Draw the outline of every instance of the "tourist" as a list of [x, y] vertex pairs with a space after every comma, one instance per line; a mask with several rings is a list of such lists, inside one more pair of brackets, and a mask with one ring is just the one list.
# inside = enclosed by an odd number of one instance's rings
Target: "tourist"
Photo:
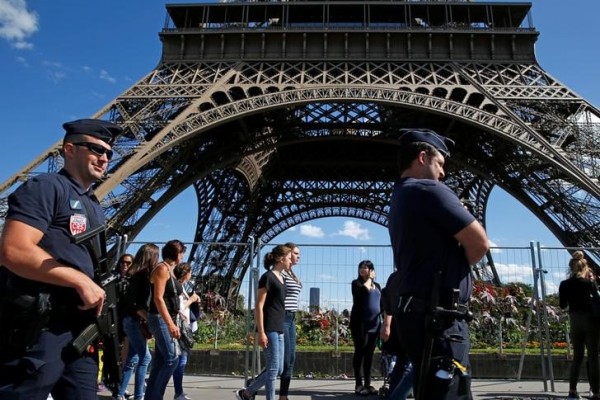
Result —
[[374, 352], [381, 325], [381, 287], [375, 280], [374, 264], [368, 260], [363, 260], [358, 265], [358, 277], [351, 283], [353, 302], [350, 318], [350, 328], [354, 345], [353, 366], [355, 382], [355, 393], [362, 395], [372, 395], [377, 394], [377, 390], [371, 385], [371, 370]]
[[570, 336], [573, 349], [573, 358], [569, 378], [569, 388], [568, 399], [578, 399], [577, 386], [580, 368], [583, 362], [585, 349], [587, 349], [588, 369], [588, 377], [592, 394], [592, 399], [600, 399], [599, 393], [600, 377], [598, 358], [598, 343], [600, 336], [600, 320], [592, 312], [592, 300], [598, 300], [598, 289], [593, 279], [593, 275], [582, 251], [575, 251], [569, 263], [569, 278], [561, 282], [559, 286], [559, 302], [561, 308], [568, 308], [570, 323]]
[[[174, 274], [178, 287], [178, 292], [180, 292], [179, 301], [180, 306], [179, 313], [179, 318], [183, 318], [183, 324], [189, 326], [191, 331], [191, 317], [190, 306], [194, 303], [199, 303], [201, 298], [195, 293], [188, 295], [185, 289], [185, 284], [190, 281], [192, 273], [190, 263], [181, 263], [175, 267]], [[175, 395], [174, 400], [192, 400], [183, 390], [183, 378], [184, 372], [191, 350], [181, 346], [181, 352], [178, 364], [173, 374], [173, 379]]]
[[178, 364], [178, 357], [182, 353], [179, 345], [180, 331], [176, 321], [179, 310], [179, 295], [173, 272], [175, 266], [181, 264], [186, 248], [180, 240], [171, 240], [165, 244], [161, 250], [163, 261], [158, 264], [151, 273], [150, 277], [152, 298], [149, 309], [148, 318], [148, 325], [155, 341], [155, 349], [150, 373], [144, 400], [162, 400], [168, 383]]
[[132, 374], [135, 372], [134, 400], [139, 400], [144, 398], [146, 373], [151, 360], [151, 356], [148, 345], [147, 323], [150, 300], [150, 283], [149, 279], [150, 273], [157, 265], [159, 258], [159, 248], [155, 244], [147, 243], [138, 250], [131, 266], [127, 272], [129, 279], [129, 285], [124, 300], [123, 328], [128, 340], [128, 347], [127, 356], [124, 364], [122, 381], [115, 397], [119, 400], [126, 399], [126, 390]]
[[253, 397], [261, 387], [266, 386], [266, 400], [275, 400], [275, 384], [277, 377], [283, 371], [284, 345], [285, 295], [286, 291], [282, 274], [284, 270], [289, 269], [292, 262], [292, 249], [284, 245], [278, 245], [270, 252], [265, 255], [263, 264], [267, 272], [262, 275], [259, 281], [257, 299], [255, 309], [255, 322], [258, 335], [258, 343], [264, 350], [266, 373], [259, 375], [248, 387], [235, 391], [237, 400], [247, 400]]

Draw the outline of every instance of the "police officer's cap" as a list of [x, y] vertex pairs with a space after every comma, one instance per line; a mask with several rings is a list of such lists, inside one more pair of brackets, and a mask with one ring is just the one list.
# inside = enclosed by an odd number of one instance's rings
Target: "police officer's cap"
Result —
[[421, 142], [427, 143], [434, 147], [438, 151], [446, 158], [450, 157], [450, 151], [454, 146], [454, 141], [448, 138], [438, 134], [432, 130], [426, 129], [401, 129], [399, 139], [401, 145], [407, 145], [412, 143]]
[[64, 123], [62, 127], [66, 130], [65, 137], [66, 140], [70, 135], [81, 135], [81, 134], [95, 137], [111, 145], [117, 136], [121, 134], [123, 130], [120, 126], [111, 122], [98, 119], [81, 119]]

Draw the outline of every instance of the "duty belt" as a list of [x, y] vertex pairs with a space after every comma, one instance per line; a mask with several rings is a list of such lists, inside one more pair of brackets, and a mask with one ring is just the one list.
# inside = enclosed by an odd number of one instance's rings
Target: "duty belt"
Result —
[[[401, 313], [426, 313], [432, 311], [430, 302], [414, 296], [400, 296], [397, 307], [397, 311]], [[456, 311], [460, 313], [468, 313], [469, 309], [468, 304], [456, 303], [449, 307], [436, 307], [439, 309], [445, 309], [449, 311]]]

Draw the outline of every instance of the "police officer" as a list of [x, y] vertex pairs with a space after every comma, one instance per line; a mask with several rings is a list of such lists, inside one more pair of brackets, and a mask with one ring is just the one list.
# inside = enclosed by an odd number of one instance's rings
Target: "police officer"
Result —
[[[481, 224], [465, 209], [456, 195], [440, 181], [445, 176], [444, 163], [454, 142], [432, 131], [411, 129], [401, 131], [398, 162], [401, 178], [395, 185], [391, 199], [388, 225], [394, 256], [394, 260], [399, 276], [394, 289], [400, 297], [396, 314], [400, 339], [406, 349], [415, 371], [415, 393], [421, 396], [416, 400], [455, 399], [471, 399], [468, 353], [470, 345], [467, 325], [463, 318], [457, 317], [465, 312], [471, 291], [470, 265], [480, 260], [488, 249], [487, 236]], [[435, 305], [454, 312], [442, 315], [432, 310]], [[429, 352], [432, 357], [422, 357]]]
[[85, 244], [75, 244], [73, 237], [104, 223], [103, 211], [92, 189], [92, 185], [103, 178], [112, 155], [111, 145], [123, 129], [116, 124], [96, 119], [83, 119], [65, 123], [63, 127], [66, 131], [62, 146], [64, 168], [57, 173], [40, 175], [30, 179], [9, 196], [7, 216], [0, 242], [0, 262], [5, 268], [4, 297], [1, 302], [0, 317], [0, 342], [4, 345], [0, 349], [0, 399], [46, 399], [50, 391], [55, 399], [96, 399], [98, 367], [91, 354], [80, 355], [71, 345], [74, 338], [102, 311], [106, 293], [94, 280], [94, 259]]

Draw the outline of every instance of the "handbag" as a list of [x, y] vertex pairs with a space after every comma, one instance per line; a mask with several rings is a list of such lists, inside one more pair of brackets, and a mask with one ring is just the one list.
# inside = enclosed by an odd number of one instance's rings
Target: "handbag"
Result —
[[141, 319], [139, 320], [140, 324], [140, 329], [142, 334], [146, 340], [152, 339], [154, 337], [153, 336], [150, 330], [146, 321]]
[[177, 323], [180, 333], [179, 343], [182, 349], [183, 350], [188, 351], [192, 349], [195, 341], [190, 325], [186, 323], [182, 317], [179, 314], [177, 317]]

